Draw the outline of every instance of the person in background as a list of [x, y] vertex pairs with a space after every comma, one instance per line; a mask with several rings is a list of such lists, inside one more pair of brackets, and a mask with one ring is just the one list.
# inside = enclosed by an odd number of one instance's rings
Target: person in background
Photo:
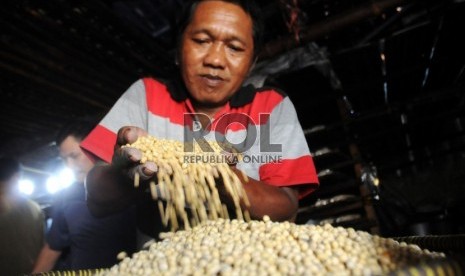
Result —
[[[277, 162], [240, 162], [231, 167], [241, 180], [251, 205], [246, 207], [252, 219], [262, 219], [266, 214], [274, 221], [293, 221], [297, 214], [299, 199], [314, 191], [318, 186], [318, 179], [311, 155], [294, 107], [289, 97], [280, 90], [268, 87], [242, 86], [259, 54], [262, 33], [258, 10], [253, 1], [192, 0], [179, 24], [178, 47], [176, 62], [179, 67], [179, 75], [169, 79], [144, 78], [137, 81], [125, 92], [99, 124], [80, 145], [97, 159], [112, 164], [95, 166], [87, 178], [88, 196], [88, 206], [94, 214], [101, 216], [126, 208], [139, 198], [132, 193], [134, 173], [138, 172], [142, 180], [156, 178], [157, 166], [152, 162], [140, 163], [140, 152], [131, 147], [121, 148], [125, 144], [134, 142], [141, 135], [151, 135], [161, 139], [169, 139], [184, 142], [185, 131], [195, 132], [194, 126], [200, 126], [209, 133], [210, 138], [226, 137], [228, 141], [242, 141], [239, 145], [247, 150], [243, 153], [264, 157], [272, 151], [279, 157]], [[223, 202], [232, 203], [219, 182], [218, 183]], [[257, 136], [249, 134], [249, 129], [266, 130]], [[267, 141], [276, 146], [262, 150]], [[244, 126], [236, 129], [226, 129], [233, 124]], [[240, 169], [248, 176], [248, 181], [243, 178]], [[156, 211], [152, 216], [146, 215], [147, 221], [154, 217]], [[156, 231], [150, 234], [157, 237]]]
[[64, 270], [71, 270], [105, 268], [112, 266], [118, 262], [117, 255], [121, 252], [125, 252], [129, 255], [136, 251], [136, 227], [134, 209], [127, 209], [104, 218], [97, 218], [91, 215], [86, 205], [84, 180], [93, 164], [80, 148], [79, 143], [89, 132], [95, 124], [91, 121], [83, 120], [65, 126], [58, 134], [56, 138], [56, 143], [59, 148], [59, 153], [64, 162], [74, 173], [76, 181], [61, 193], [57, 201], [54, 205], [51, 217], [52, 221], [50, 228], [46, 235], [46, 243], [42, 249], [33, 269], [33, 274], [53, 270], [62, 253], [69, 250], [68, 256], [59, 269]]
[[22, 170], [20, 162], [11, 158], [1, 157], [0, 160], [0, 275], [21, 275], [28, 274], [31, 270], [35, 260], [43, 244], [44, 234], [44, 215], [39, 205], [35, 202], [19, 195], [17, 191], [18, 185]]

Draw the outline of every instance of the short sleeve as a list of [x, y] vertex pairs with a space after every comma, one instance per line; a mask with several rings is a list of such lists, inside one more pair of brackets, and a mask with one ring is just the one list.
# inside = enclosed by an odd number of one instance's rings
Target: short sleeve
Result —
[[[318, 178], [312, 157], [304, 134], [296, 113], [294, 106], [288, 97], [284, 97], [282, 101], [272, 110], [263, 130], [270, 135], [261, 134], [261, 139], [269, 139], [268, 143], [277, 146], [275, 150], [279, 152], [282, 158], [278, 162], [266, 163], [260, 166], [259, 170], [260, 180], [276, 186], [289, 186], [302, 185], [299, 196], [302, 197], [309, 194], [318, 187], [319, 183]], [[265, 144], [265, 141], [260, 142]]]
[[138, 80], [121, 96], [102, 120], [81, 143], [81, 147], [88, 153], [91, 153], [93, 156], [110, 163], [113, 155], [114, 147], [116, 143], [116, 134], [121, 127], [128, 126], [134, 126], [146, 129], [147, 127], [147, 104], [145, 88], [143, 80]]

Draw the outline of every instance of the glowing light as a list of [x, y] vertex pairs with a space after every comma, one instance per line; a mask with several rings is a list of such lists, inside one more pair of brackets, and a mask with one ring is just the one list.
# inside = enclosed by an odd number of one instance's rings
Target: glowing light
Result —
[[75, 177], [73, 172], [71, 169], [67, 168], [66, 168], [61, 171], [60, 172], [58, 175], [60, 182], [61, 183], [63, 188], [68, 187], [75, 181]]
[[46, 188], [49, 193], [53, 194], [60, 190], [60, 186], [58, 178], [55, 176], [51, 176], [47, 179], [46, 184]]
[[19, 192], [20, 192], [26, 195], [30, 195], [34, 192], [35, 188], [35, 185], [31, 180], [27, 179], [21, 179], [18, 184], [18, 188]]
[[46, 188], [49, 193], [53, 194], [67, 187], [68, 187], [75, 181], [75, 177], [73, 173], [70, 169], [66, 168], [65, 168], [56, 175], [53, 175], [48, 178], [46, 184]]
[[384, 62], [386, 59], [385, 55], [386, 54], [382, 53], [380, 55], [381, 60]]

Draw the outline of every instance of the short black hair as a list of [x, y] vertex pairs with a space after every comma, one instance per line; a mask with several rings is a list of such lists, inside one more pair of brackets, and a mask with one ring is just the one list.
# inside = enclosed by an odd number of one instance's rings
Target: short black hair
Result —
[[22, 171], [22, 167], [21, 163], [17, 160], [13, 158], [7, 157], [0, 157], [0, 182], [3, 182], [9, 180], [14, 174], [19, 173]]
[[[234, 4], [240, 7], [251, 17], [253, 24], [254, 57], [254, 58], [258, 57], [263, 45], [263, 38], [264, 26], [262, 14], [258, 5], [254, 0], [216, 0], [220, 1]], [[199, 3], [205, 1], [212, 1], [210, 0], [191, 0], [185, 5], [180, 17], [178, 18], [176, 26], [176, 37], [177, 49], [178, 53], [181, 45], [181, 40], [184, 32], [187, 27], [191, 21], [194, 13]]]
[[55, 138], [55, 144], [59, 147], [68, 136], [72, 136], [78, 140], [78, 141], [82, 141], [91, 131], [98, 123], [98, 121], [92, 118], [88, 118], [84, 119], [79, 119], [68, 123], [63, 126], [58, 132]]

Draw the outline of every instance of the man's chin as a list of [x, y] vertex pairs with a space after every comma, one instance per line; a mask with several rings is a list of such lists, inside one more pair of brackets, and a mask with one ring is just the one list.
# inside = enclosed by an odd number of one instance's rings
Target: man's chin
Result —
[[224, 105], [228, 102], [228, 99], [217, 100], [213, 99], [202, 99], [201, 101], [197, 101], [196, 104], [197, 106], [205, 108], [215, 108], [220, 107]]

